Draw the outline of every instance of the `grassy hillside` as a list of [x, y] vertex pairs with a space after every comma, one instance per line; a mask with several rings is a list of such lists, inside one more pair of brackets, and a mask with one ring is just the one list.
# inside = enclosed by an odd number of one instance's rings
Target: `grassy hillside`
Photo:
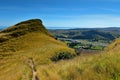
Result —
[[34, 60], [35, 64], [35, 66], [46, 64], [48, 64], [52, 63], [52, 62], [51, 58], [56, 55], [57, 55], [62, 52], [66, 53], [70, 53], [70, 55], [75, 55], [74, 50], [71, 49], [66, 46], [67, 45], [55, 39], [46, 29], [43, 25], [41, 20], [37, 19], [31, 19], [33, 20], [24, 21], [19, 23], [4, 30], [0, 32], [0, 80], [31, 80], [32, 76], [32, 72], [29, 66], [28, 60], [31, 58]]
[[111, 52], [116, 53], [120, 52], [119, 48], [120, 50], [120, 38], [117, 38], [119, 39], [114, 40], [112, 44], [111, 44], [106, 48], [106, 52], [107, 51]]
[[39, 66], [38, 67], [38, 74], [41, 78], [43, 80], [119, 80], [120, 78], [120, 49], [119, 51], [120, 46], [119, 41], [120, 43], [120, 39], [118, 39], [109, 46], [108, 47], [107, 51], [105, 51], [100, 54], [92, 55], [93, 56], [89, 55], [90, 56], [81, 55], [71, 60], [67, 61], [61, 61], [56, 64], [53, 63], [49, 65]]
[[[120, 78], [120, 49], [119, 51], [120, 45], [120, 39], [115, 40], [112, 44], [107, 47], [105, 51], [100, 54], [89, 55], [85, 55], [81, 54], [75, 58], [67, 60], [62, 60], [57, 62], [51, 61], [51, 57], [55, 59], [57, 58], [61, 59], [68, 58], [68, 53], [71, 53], [71, 55], [75, 55], [74, 50], [73, 50], [69, 48], [63, 43], [55, 39], [45, 28], [42, 24], [41, 20], [37, 19], [37, 23], [39, 23], [39, 29], [32, 25], [36, 25], [36, 18], [35, 20], [30, 20], [18, 24], [5, 30], [1, 31], [0, 36], [0, 62], [0, 80], [32, 80], [32, 76], [33, 76], [31, 68], [29, 65], [29, 59], [31, 59], [32, 58], [35, 64], [37, 75], [38, 76], [40, 80], [119, 80]], [[25, 33], [23, 34], [21, 36], [21, 33]], [[32, 29], [32, 28], [36, 28], [37, 29]], [[63, 54], [63, 53], [67, 53], [67, 54]], [[20, 31], [20, 34], [16, 34], [19, 33]], [[40, 29], [43, 28], [42, 30]]]

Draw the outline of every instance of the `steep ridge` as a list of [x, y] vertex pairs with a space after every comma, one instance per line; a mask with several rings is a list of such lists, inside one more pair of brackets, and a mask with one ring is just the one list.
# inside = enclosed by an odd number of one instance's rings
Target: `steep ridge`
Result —
[[28, 34], [26, 33], [33, 32], [40, 32], [50, 36], [52, 36], [46, 29], [42, 23], [43, 22], [39, 19], [33, 19], [25, 21], [24, 21], [17, 24], [6, 29], [0, 32], [6, 33], [10, 33], [10, 34], [14, 36], [12, 37], [19, 37], [21, 35]]
[[[54, 42], [59, 44], [60, 42], [56, 40], [55, 39], [46, 29], [42, 23], [42, 21], [38, 19], [32, 19], [30, 20], [21, 22], [2, 31], [0, 33], [0, 52], [3, 51], [14, 51], [14, 52], [19, 50], [28, 48], [28, 49], [34, 45], [35, 46], [43, 44], [44, 45], [43, 43], [47, 43], [48, 41], [48, 44], [50, 40], [53, 40]], [[21, 44], [23, 45], [20, 45]]]
[[56, 55], [60, 53], [61, 52], [68, 52], [72, 54], [70, 55], [74, 55], [75, 54], [73, 49], [67, 47], [67, 45], [54, 38], [51, 33], [49, 33], [42, 23], [42, 21], [38, 19], [32, 19], [30, 20], [24, 21], [17, 24], [6, 29], [1, 31], [0, 34], [0, 70], [0, 80], [30, 80], [32, 77], [32, 73], [31, 69], [28, 64], [28, 59], [31, 58], [34, 60], [35, 66], [47, 64], [53, 63], [52, 62], [51, 58]]
[[9, 39], [19, 37], [23, 35], [28, 34], [33, 32], [37, 32], [45, 34], [49, 36], [53, 37], [46, 29], [42, 23], [43, 22], [39, 19], [33, 19], [25, 21], [19, 23], [4, 30], [0, 32], [0, 42], [3, 42]]

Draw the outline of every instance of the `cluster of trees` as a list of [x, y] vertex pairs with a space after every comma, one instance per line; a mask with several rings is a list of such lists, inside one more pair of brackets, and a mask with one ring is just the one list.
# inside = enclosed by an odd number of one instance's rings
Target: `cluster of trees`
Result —
[[91, 44], [86, 44], [78, 43], [74, 43], [70, 42], [72, 43], [67, 43], [68, 46], [72, 48], [78, 48], [85, 49], [98, 50], [103, 50], [104, 48], [104, 46], [95, 46]]
[[69, 52], [60, 52], [58, 53], [57, 53], [52, 57], [51, 58], [52, 61], [58, 61], [64, 59], [62, 60], [66, 59], [70, 59], [74, 57], [75, 55]]

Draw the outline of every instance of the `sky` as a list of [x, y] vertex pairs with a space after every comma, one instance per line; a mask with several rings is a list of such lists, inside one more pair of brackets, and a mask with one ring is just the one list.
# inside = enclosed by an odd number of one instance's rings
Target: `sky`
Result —
[[48, 27], [69, 28], [88, 28], [101, 27], [120, 27], [120, 0], [0, 0], [0, 26], [11, 26], [19, 22], [31, 19], [35, 19], [38, 18], [42, 20], [44, 25], [48, 28]]

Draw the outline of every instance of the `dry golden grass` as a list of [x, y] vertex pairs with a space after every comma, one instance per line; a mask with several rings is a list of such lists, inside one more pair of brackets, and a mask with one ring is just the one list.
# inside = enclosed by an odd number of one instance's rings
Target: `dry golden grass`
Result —
[[[57, 52], [62, 51], [69, 51], [74, 53], [75, 52], [71, 49], [67, 48], [68, 47], [64, 44], [60, 42], [53, 39], [47, 39], [50, 38], [46, 36], [41, 36], [37, 35], [39, 36], [38, 40], [40, 40], [40, 42], [35, 40], [34, 42], [34, 40], [35, 36], [33, 39], [31, 38], [32, 41], [28, 40], [27, 41], [29, 42], [25, 43], [24, 40], [25, 42], [25, 38], [22, 42], [22, 38], [20, 43], [16, 41], [16, 44], [20, 44], [18, 45], [17, 45], [11, 43], [13, 42], [11, 42], [8, 44], [3, 45], [8, 47], [7, 48], [6, 50], [12, 47], [10, 46], [8, 45], [13, 45], [13, 47], [15, 46], [19, 46], [12, 49], [18, 50], [20, 51], [10, 52], [11, 51], [3, 52], [1, 53], [0, 66], [1, 64], [0, 69], [0, 80], [30, 80], [32, 73], [31, 75], [30, 69], [27, 62], [28, 58], [33, 58], [34, 61], [36, 66], [43, 64], [50, 64], [51, 62], [50, 58]], [[45, 40], [42, 41], [42, 37], [43, 39], [44, 37], [48, 38]], [[23, 75], [25, 78], [26, 79], [21, 79], [22, 77]], [[32, 33], [32, 37], [34, 35], [34, 36], [37, 34], [33, 34]], [[19, 45], [22, 45], [21, 44], [23, 45], [21, 46], [20, 47]]]
[[[120, 50], [119, 51], [120, 46], [119, 43], [120, 39], [118, 39], [109, 46], [113, 49], [112, 47], [114, 47], [114, 50], [111, 51], [111, 50], [104, 52], [100, 54], [94, 55], [89, 56], [81, 55], [71, 60], [61, 61], [57, 63], [52, 63], [49, 65], [41, 65], [37, 66], [38, 72], [38, 74], [41, 79], [42, 80], [120, 80]], [[113, 45], [116, 43], [117, 44], [116, 48], [115, 46], [110, 46]], [[118, 45], [117, 43], [118, 41]]]
[[57, 63], [53, 63], [49, 65], [39, 65], [37, 68], [38, 72], [38, 76], [42, 79], [40, 80], [119, 80], [120, 78], [120, 63], [119, 65], [120, 59], [120, 55], [119, 55], [120, 53], [115, 54], [117, 55], [112, 54], [108, 54], [108, 53], [106, 54], [98, 55], [94, 55], [94, 57], [90, 57], [90, 55], [88, 59], [88, 57], [82, 58], [83, 56], [78, 57], [75, 59], [67, 61], [61, 61]]
[[[44, 27], [41, 22], [37, 21], [37, 22], [33, 20], [33, 22], [30, 21], [30, 25], [28, 20], [28, 22], [24, 22], [24, 26], [23, 23], [20, 23], [14, 26], [2, 31], [0, 34], [0, 39], [4, 41], [0, 42], [0, 80], [31, 80], [32, 76], [32, 72], [30, 67], [28, 63], [28, 59], [32, 57], [35, 63], [35, 66], [46, 64], [48, 64], [52, 63], [51, 59], [50, 58], [57, 53], [62, 51], [63, 52], [67, 52], [65, 51], [75, 54], [73, 50], [67, 47], [66, 44], [63, 43], [57, 40], [50, 34], [49, 33]], [[19, 35], [18, 32], [23, 33], [25, 32], [25, 34]], [[15, 34], [14, 36], [12, 35], [10, 35], [14, 33]], [[8, 40], [6, 40], [2, 38], [6, 38]], [[16, 37], [16, 34], [18, 35]], [[24, 28], [21, 27], [23, 26]]]
[[[27, 63], [27, 61], [29, 57], [33, 57], [37, 71], [37, 73], [38, 77], [42, 80], [119, 80], [120, 78], [120, 63], [120, 54], [119, 50], [120, 46], [119, 44], [117, 47], [112, 46], [114, 47], [114, 50], [110, 50], [106, 52], [99, 54], [91, 56], [89, 55], [90, 56], [81, 55], [73, 59], [67, 60], [62, 60], [56, 63], [57, 62], [52, 62], [49, 60], [49, 56], [51, 56], [52, 52], [56, 51], [67, 50], [68, 50], [65, 45], [55, 41], [55, 42], [53, 45], [52, 43], [48, 45], [44, 46], [39, 47], [41, 48], [36, 48], [36, 50], [32, 50], [32, 47], [29, 51], [29, 49], [26, 49], [26, 51], [22, 51], [7, 53], [7, 52], [4, 54], [13, 54], [15, 55], [5, 57], [4, 59], [1, 59], [0, 64], [3, 66], [0, 66], [0, 80], [30, 80], [32, 77], [32, 73], [30, 68]], [[115, 43], [117, 44], [117, 42], [114, 42], [110, 46], [114, 44]], [[51, 38], [51, 42], [52, 41], [54, 42], [54, 38], [53, 40]], [[64, 48], [63, 46], [64, 45]]]
[[[33, 58], [34, 62], [35, 60], [35, 65], [47, 64], [51, 63], [51, 62], [50, 58], [57, 52], [64, 51], [73, 52], [74, 54], [74, 50], [67, 48], [67, 46], [63, 43], [62, 43], [59, 41], [55, 40], [55, 39], [45, 35], [41, 33], [32, 33], [25, 35], [18, 38], [12, 39], [4, 43], [0, 46], [0, 52], [1, 50], [0, 56], [1, 60], [0, 58], [0, 72], [1, 70], [0, 75], [0, 80], [20, 80], [18, 79], [23, 80], [23, 79], [21, 79], [21, 76], [24, 76], [24, 73], [26, 78], [27, 76], [27, 79], [24, 79], [25, 80], [29, 80], [28, 78], [30, 78], [31, 74], [29, 73], [30, 71], [29, 67], [27, 63], [27, 61], [29, 58]], [[7, 76], [9, 77], [6, 77]]]
[[[15, 36], [11, 36], [11, 34], [18, 31], [19, 32], [19, 28], [15, 29], [17, 27], [11, 27], [1, 33], [0, 34], [0, 38], [7, 37], [8, 39], [9, 40], [0, 43], [0, 80], [31, 80], [32, 78], [32, 71], [28, 63], [28, 59], [31, 58], [33, 58], [34, 63], [37, 70], [37, 75], [40, 79], [41, 80], [120, 80], [120, 49], [120, 39], [118, 39], [109, 46], [106, 50], [106, 51], [100, 54], [96, 55], [89, 56], [81, 55], [73, 59], [67, 60], [63, 60], [56, 62], [52, 62], [50, 59], [52, 56], [59, 52], [69, 52], [73, 54], [75, 54], [73, 49], [68, 48], [65, 44], [59, 41], [54, 39], [51, 35], [46, 35], [49, 33], [45, 31], [31, 31], [30, 32], [28, 28], [24, 30], [28, 32], [23, 35], [18, 35], [17, 33], [17, 37]], [[21, 28], [21, 23], [20, 23], [16, 25], [18, 26], [19, 25], [20, 30]], [[32, 23], [28, 21], [27, 23]], [[24, 27], [26, 23], [25, 21], [24, 25]], [[14, 29], [17, 30], [17, 31], [14, 31]], [[30, 29], [30, 31], [31, 30], [31, 26]]]

